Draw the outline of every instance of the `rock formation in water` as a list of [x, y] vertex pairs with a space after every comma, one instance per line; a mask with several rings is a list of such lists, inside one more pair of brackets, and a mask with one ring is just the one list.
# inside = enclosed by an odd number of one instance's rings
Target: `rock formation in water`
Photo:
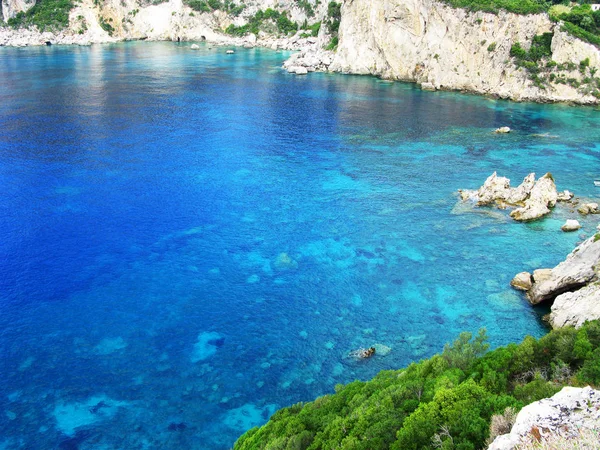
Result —
[[[518, 207], [509, 214], [514, 219], [518, 221], [532, 221], [547, 215], [559, 200], [559, 196], [552, 176], [548, 173], [541, 177], [536, 182], [534, 173], [529, 174], [517, 188], [511, 188], [509, 178], [500, 177], [494, 172], [478, 190], [459, 190], [462, 201], [472, 201], [478, 206], [486, 206], [495, 205], [502, 209], [509, 207]], [[564, 193], [560, 198], [568, 198]]]
[[[588, 429], [597, 436], [600, 431], [600, 392], [589, 387], [581, 388], [565, 387], [552, 397], [526, 405], [518, 414], [516, 420], [509, 434], [498, 436], [489, 447], [488, 450], [513, 450], [524, 444], [550, 440], [557, 436], [569, 440], [579, 440], [581, 433]], [[584, 448], [596, 448], [594, 447], [580, 447]]]
[[547, 301], [554, 301], [551, 307], [551, 312], [548, 317], [553, 329], [569, 325], [580, 327], [585, 321], [600, 319], [600, 281], [599, 277], [600, 265], [600, 232], [585, 241], [569, 254], [565, 260], [552, 269], [536, 269], [531, 277], [532, 284], [528, 284], [528, 272], [517, 274], [511, 283], [514, 288], [526, 291], [528, 300], [534, 305]]

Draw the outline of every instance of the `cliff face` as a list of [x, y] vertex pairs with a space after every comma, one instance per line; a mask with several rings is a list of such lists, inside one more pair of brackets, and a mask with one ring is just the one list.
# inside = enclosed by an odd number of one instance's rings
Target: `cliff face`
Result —
[[16, 16], [20, 12], [25, 12], [31, 8], [36, 4], [35, 0], [2, 0], [1, 5], [2, 12], [2, 16], [5, 21]]
[[563, 73], [565, 77], [580, 81], [583, 77], [577, 68], [582, 60], [590, 58], [590, 68], [600, 68], [600, 52], [593, 46], [570, 36], [560, 30], [560, 25], [552, 23], [546, 14], [524, 16], [505, 12], [494, 14], [455, 9], [433, 0], [345, 0], [343, 4], [339, 48], [330, 70], [352, 73], [377, 75], [386, 78], [423, 83], [432, 88], [470, 91], [518, 100], [553, 101], [572, 101], [582, 103], [597, 103], [598, 99], [578, 87], [567, 84], [552, 83], [542, 88], [534, 86], [526, 70], [516, 66], [509, 55], [512, 44], [519, 42], [528, 50], [535, 35], [552, 32], [552, 59], [558, 63], [573, 63], [570, 69]]
[[[257, 11], [271, 8], [286, 12], [291, 20], [301, 24], [306, 20], [311, 24], [320, 20], [327, 12], [327, 3], [308, 0], [308, 4], [312, 6], [313, 14], [310, 18], [305, 8], [299, 7], [297, 0], [248, 0], [236, 3], [245, 5], [243, 11], [236, 16], [221, 10], [206, 12], [195, 11], [180, 0], [173, 0], [157, 3], [147, 0], [105, 0], [98, 2], [91, 0], [80, 0], [70, 12], [68, 28], [56, 33], [41, 33], [33, 29], [0, 29], [0, 45], [40, 45], [48, 41], [60, 44], [81, 44], [98, 43], [137, 39], [162, 40], [206, 40], [216, 42], [229, 42], [240, 45], [255, 42], [256, 36], [245, 39], [235, 39], [222, 33], [230, 25], [244, 25]], [[5, 16], [6, 21], [24, 7], [20, 9], [12, 4], [31, 2], [27, 9], [35, 4], [35, 0], [3, 0], [3, 12], [10, 11], [12, 16]], [[13, 6], [4, 8], [4, 2]]]

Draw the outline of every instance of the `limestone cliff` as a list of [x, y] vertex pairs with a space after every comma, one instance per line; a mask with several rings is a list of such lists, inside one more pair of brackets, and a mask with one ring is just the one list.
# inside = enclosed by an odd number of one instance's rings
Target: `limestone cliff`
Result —
[[36, 2], [35, 0], [2, 0], [1, 5], [2, 12], [2, 16], [5, 21], [14, 17], [20, 12], [24, 12], [28, 10], [34, 6]]
[[512, 45], [518, 42], [528, 49], [535, 35], [553, 31], [552, 58], [556, 63], [572, 63], [571, 69], [564, 73], [565, 78], [582, 79], [576, 67], [584, 58], [589, 58], [591, 68], [600, 69], [600, 53], [597, 48], [570, 36], [560, 30], [560, 25], [550, 21], [547, 14], [521, 15], [504, 12], [495, 14], [455, 9], [434, 0], [343, 0], [338, 52], [329, 70], [351, 73], [378, 75], [384, 78], [416, 82], [439, 89], [463, 90], [518, 100], [551, 101], [568, 101], [593, 104], [599, 100], [579, 87], [558, 83], [539, 88], [532, 83], [526, 70], [515, 67], [509, 54]]
[[[222, 10], [203, 12], [194, 10], [181, 0], [156, 1], [134, 0], [82, 0], [75, 4], [69, 15], [69, 27], [59, 32], [40, 32], [35, 29], [0, 29], [0, 45], [20, 46], [31, 45], [41, 45], [48, 41], [58, 44], [82, 44], [113, 42], [125, 40], [146, 39], [151, 40], [198, 41], [203, 40], [240, 45], [256, 43], [257, 36], [249, 36], [245, 38], [234, 38], [225, 34], [224, 31], [231, 23], [238, 26], [246, 24], [257, 11], [272, 8], [286, 12], [291, 20], [301, 24], [306, 20], [309, 24], [318, 21], [326, 14], [327, 4], [316, 0], [306, 0], [313, 10], [311, 15], [294, 0], [247, 0], [233, 4], [245, 6], [238, 16]], [[32, 7], [36, 0], [1, 0], [11, 3], [32, 1]], [[286, 45], [285, 39], [281, 39], [282, 47], [294, 49], [295, 45]]]

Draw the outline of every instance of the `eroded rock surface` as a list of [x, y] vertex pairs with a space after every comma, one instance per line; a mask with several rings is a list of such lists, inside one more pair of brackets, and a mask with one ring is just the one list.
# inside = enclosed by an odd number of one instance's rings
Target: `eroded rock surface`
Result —
[[519, 413], [509, 434], [498, 436], [489, 447], [488, 450], [514, 450], [521, 444], [529, 439], [532, 433], [539, 434], [541, 439], [555, 435], [559, 435], [576, 439], [581, 429], [600, 430], [600, 392], [588, 387], [582, 388], [566, 387], [552, 397], [538, 401], [524, 407]]
[[566, 326], [573, 326], [577, 328], [581, 326], [587, 321], [600, 319], [600, 283], [594, 283], [573, 292], [568, 292], [560, 295], [554, 300], [549, 317], [549, 321], [553, 328], [558, 328]]

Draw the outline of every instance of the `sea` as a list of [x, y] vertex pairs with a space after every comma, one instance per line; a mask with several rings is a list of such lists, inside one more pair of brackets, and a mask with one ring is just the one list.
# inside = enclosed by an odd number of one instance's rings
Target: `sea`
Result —
[[[398, 369], [439, 352], [460, 333], [486, 329], [492, 348], [546, 333], [545, 308], [534, 308], [508, 284], [517, 272], [556, 266], [578, 243], [595, 232], [599, 216], [580, 216], [571, 205], [558, 205], [548, 217], [531, 223], [515, 223], [505, 210], [478, 207], [459, 201], [458, 189], [476, 189], [495, 171], [517, 186], [528, 173], [552, 173], [559, 190], [569, 189], [582, 199], [598, 199], [600, 191], [592, 182], [600, 176], [600, 111], [593, 107], [519, 103], [454, 92], [423, 92], [414, 85], [363, 76], [319, 73], [296, 77], [280, 69], [290, 52], [239, 48], [227, 55], [224, 48], [202, 43], [199, 50], [190, 50], [190, 43], [132, 42], [107, 45], [0, 48], [0, 449], [229, 449], [243, 432], [265, 423], [277, 409], [334, 392], [335, 385], [371, 378], [381, 370]], [[583, 229], [566, 234], [559, 229], [567, 218], [579, 218]], [[374, 346], [379, 350], [371, 359], [355, 359], [351, 352]], [[494, 134], [500, 126], [510, 126], [511, 134]]]

